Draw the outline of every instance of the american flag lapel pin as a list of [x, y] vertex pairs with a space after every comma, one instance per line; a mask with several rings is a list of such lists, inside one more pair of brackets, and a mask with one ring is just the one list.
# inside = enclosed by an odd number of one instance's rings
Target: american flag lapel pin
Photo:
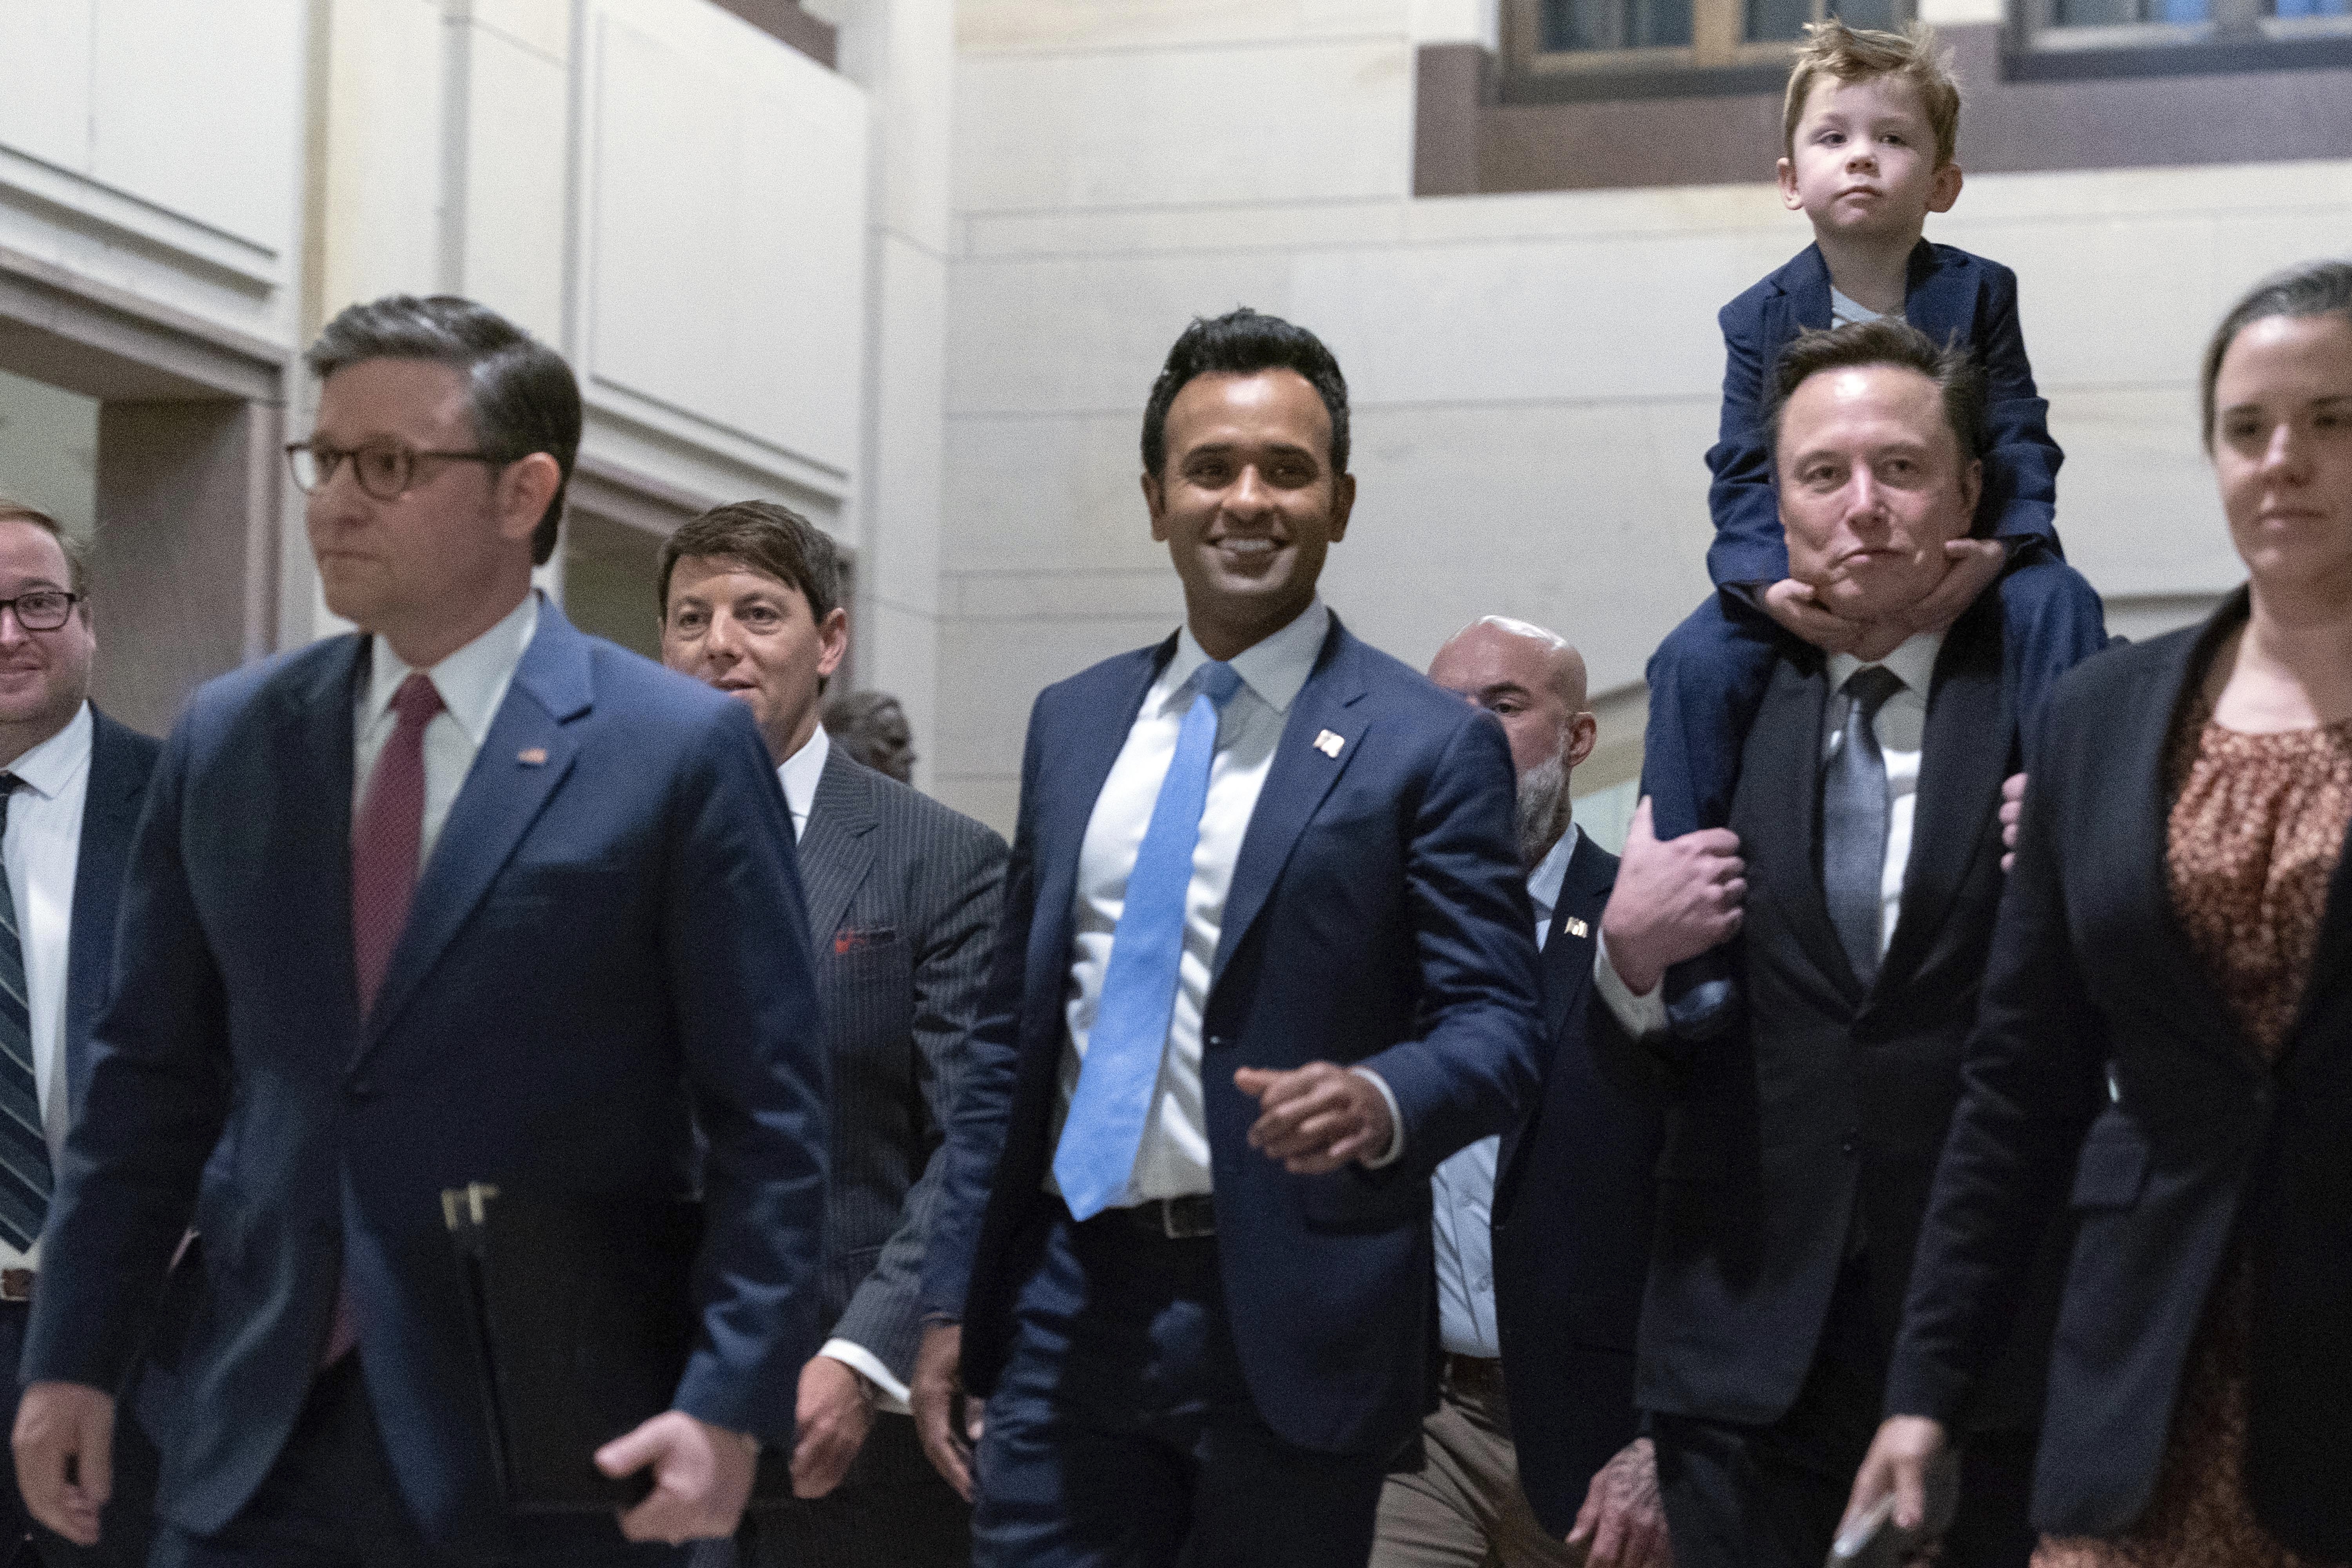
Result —
[[1589, 925], [1584, 920], [1577, 917], [1570, 916], [1564, 919], [1563, 927], [1567, 934], [1572, 938], [1582, 939], [1589, 935]]
[[543, 766], [548, 759], [548, 752], [543, 747], [530, 747], [518, 752], [518, 763], [527, 766]]
[[1330, 759], [1338, 759], [1345, 742], [1343, 737], [1327, 728], [1320, 731], [1311, 744], [1314, 748]]

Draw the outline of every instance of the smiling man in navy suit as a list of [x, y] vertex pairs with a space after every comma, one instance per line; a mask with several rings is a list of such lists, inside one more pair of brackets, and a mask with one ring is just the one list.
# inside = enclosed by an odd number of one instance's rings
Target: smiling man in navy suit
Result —
[[[36, 1516], [75, 1541], [99, 1538], [115, 1389], [190, 1218], [204, 1235], [203, 1286], [163, 1416], [158, 1564], [652, 1563], [676, 1555], [648, 1545], [731, 1533], [751, 1488], [758, 1444], [791, 1442], [795, 1379], [814, 1349], [825, 1143], [822, 1040], [787, 808], [756, 726], [742, 703], [573, 629], [530, 582], [552, 548], [582, 421], [577, 385], [561, 358], [488, 310], [463, 300], [393, 297], [338, 315], [308, 356], [321, 384], [315, 431], [290, 453], [329, 606], [362, 627], [202, 688], [164, 747], [127, 874], [117, 991], [99, 1026], [87, 1099], [68, 1143], [24, 1364], [28, 1382], [14, 1437], [21, 1486]], [[699, 1170], [706, 1225], [693, 1284], [698, 1331], [672, 1405], [596, 1456], [611, 1475], [651, 1468], [654, 1490], [623, 1517], [510, 1517], [501, 1506], [457, 1270], [438, 1194], [471, 1181], [651, 1205], [688, 1194]]]
[[[925, 1447], [950, 1479], [976, 1490], [974, 1563], [983, 1568], [1174, 1563], [1361, 1568], [1383, 1475], [1433, 1395], [1430, 1172], [1459, 1147], [1508, 1126], [1533, 1087], [1539, 1027], [1528, 903], [1513, 837], [1513, 767], [1501, 727], [1344, 631], [1315, 592], [1321, 565], [1349, 521], [1346, 386], [1328, 349], [1293, 324], [1241, 310], [1181, 335], [1146, 405], [1142, 484], [1154, 539], [1167, 545], [1185, 594], [1186, 624], [1161, 644], [1113, 658], [1042, 693], [1033, 712], [995, 968], [949, 1139], [949, 1179], [925, 1273], [926, 1332], [913, 1389]], [[959, 1363], [964, 1387], [988, 1398], [984, 1436], [968, 1457], [952, 1411]]]

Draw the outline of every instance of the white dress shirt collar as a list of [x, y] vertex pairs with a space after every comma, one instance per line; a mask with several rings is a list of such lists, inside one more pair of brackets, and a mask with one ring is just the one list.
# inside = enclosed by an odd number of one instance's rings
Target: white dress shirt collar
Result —
[[1544, 945], [1553, 921], [1568, 867], [1573, 856], [1580, 834], [1572, 820], [1554, 846], [1527, 876], [1528, 891], [1538, 916], [1536, 940], [1539, 949]]
[[[1924, 699], [1930, 691], [1933, 671], [1947, 633], [1938, 630], [1916, 633], [1876, 663], [1884, 666], [1916, 695]], [[1832, 691], [1843, 691], [1846, 682], [1865, 662], [1850, 654], [1833, 653], [1828, 658], [1827, 675]]]
[[831, 751], [828, 733], [820, 723], [807, 742], [777, 769], [797, 839], [803, 837], [813, 809], [814, 798]]
[[[1228, 661], [1249, 689], [1276, 712], [1285, 714], [1311, 674], [1330, 624], [1330, 613], [1317, 595], [1293, 620]], [[1187, 624], [1179, 633], [1177, 649], [1157, 686], [1170, 700], [1184, 690], [1192, 675], [1210, 659]]]
[[7, 769], [26, 787], [45, 799], [57, 799], [88, 766], [93, 747], [94, 724], [89, 705], [85, 700], [62, 730], [22, 753]]
[[[482, 744], [523, 654], [536, 632], [540, 612], [540, 597], [536, 588], [498, 623], [427, 670], [446, 710], [476, 751]], [[368, 695], [359, 721], [362, 731], [383, 717], [400, 684], [412, 671], [381, 635], [371, 637], [371, 670]]]

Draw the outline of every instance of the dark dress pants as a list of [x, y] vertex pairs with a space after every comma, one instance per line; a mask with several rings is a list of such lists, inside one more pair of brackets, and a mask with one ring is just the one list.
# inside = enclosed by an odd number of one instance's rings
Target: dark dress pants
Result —
[[964, 1568], [971, 1557], [971, 1510], [924, 1455], [909, 1415], [877, 1411], [867, 1437], [840, 1486], [824, 1497], [751, 1513], [738, 1540], [738, 1562], [761, 1568]]
[[[1881, 1419], [1885, 1354], [1871, 1318], [1866, 1258], [1856, 1258], [1843, 1269], [1812, 1367], [1795, 1402], [1779, 1421], [1763, 1426], [1656, 1413], [1652, 1427], [1676, 1568], [1818, 1568], [1829, 1552], [1855, 1476]], [[2027, 1521], [2035, 1450], [2032, 1434], [2001, 1434], [1972, 1438], [1963, 1450], [1958, 1513], [1944, 1542], [1939, 1568], [2027, 1568], [2036, 1539]]]
[[166, 1522], [159, 1525], [152, 1568], [671, 1568], [687, 1561], [681, 1549], [628, 1543], [609, 1517], [554, 1517], [518, 1520], [505, 1551], [473, 1556], [436, 1547], [424, 1538], [400, 1495], [361, 1373], [358, 1353], [320, 1373], [282, 1453], [251, 1500], [224, 1531], [203, 1538]]
[[[152, 1530], [152, 1507], [158, 1470], [158, 1456], [124, 1401], [118, 1403], [112, 1460], [112, 1490], [100, 1520], [101, 1539], [96, 1549], [78, 1546], [32, 1520], [24, 1504], [12, 1463], [6, 1466], [7, 1480], [0, 1494], [0, 1568], [144, 1568]], [[0, 1356], [10, 1370], [19, 1365], [30, 1309], [26, 1303], [0, 1302]], [[22, 1387], [13, 1376], [5, 1381], [5, 1429], [13, 1431]]]
[[1285, 1442], [1259, 1416], [1244, 1380], [1228, 1323], [1214, 1238], [1171, 1240], [1139, 1229], [1116, 1212], [1080, 1225], [1061, 1212], [1017, 1303], [1014, 1346], [991, 1400], [978, 1455], [973, 1563], [982, 1568], [1362, 1568], [1370, 1552], [1387, 1455], [1330, 1455]]

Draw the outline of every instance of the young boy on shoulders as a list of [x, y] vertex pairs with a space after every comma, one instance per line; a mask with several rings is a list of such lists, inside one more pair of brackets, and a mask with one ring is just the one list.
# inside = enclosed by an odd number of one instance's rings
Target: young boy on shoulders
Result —
[[[2054, 679], [2105, 643], [2098, 595], [2063, 560], [2054, 526], [2055, 474], [2063, 456], [2050, 436], [2019, 327], [2015, 275], [1996, 262], [1922, 237], [1927, 216], [1953, 207], [1964, 180], [1955, 158], [1960, 95], [1930, 31], [1916, 24], [1903, 34], [1853, 29], [1834, 19], [1811, 28], [1787, 86], [1779, 183], [1785, 205], [1808, 216], [1815, 242], [1719, 312], [1727, 352], [1719, 439], [1707, 455], [1715, 538], [1706, 559], [1717, 590], [1663, 643], [1651, 660], [1643, 785], [1661, 839], [1727, 822], [1742, 745], [1772, 666], [1774, 638], [1786, 632], [1833, 653], [1853, 647], [1863, 629], [1831, 614], [1789, 570], [1762, 410], [1776, 356], [1801, 332], [1895, 315], [1940, 343], [1956, 337], [1973, 350], [1989, 375], [1990, 442], [1976, 536], [1949, 545], [1955, 569], [1918, 614], [1922, 628], [1945, 623], [2000, 577], [2008, 683], [2027, 733]], [[1728, 962], [1721, 949], [1676, 968], [1667, 982], [1668, 1012], [1678, 1034], [1699, 1038], [1723, 1028], [1732, 1015]]]

